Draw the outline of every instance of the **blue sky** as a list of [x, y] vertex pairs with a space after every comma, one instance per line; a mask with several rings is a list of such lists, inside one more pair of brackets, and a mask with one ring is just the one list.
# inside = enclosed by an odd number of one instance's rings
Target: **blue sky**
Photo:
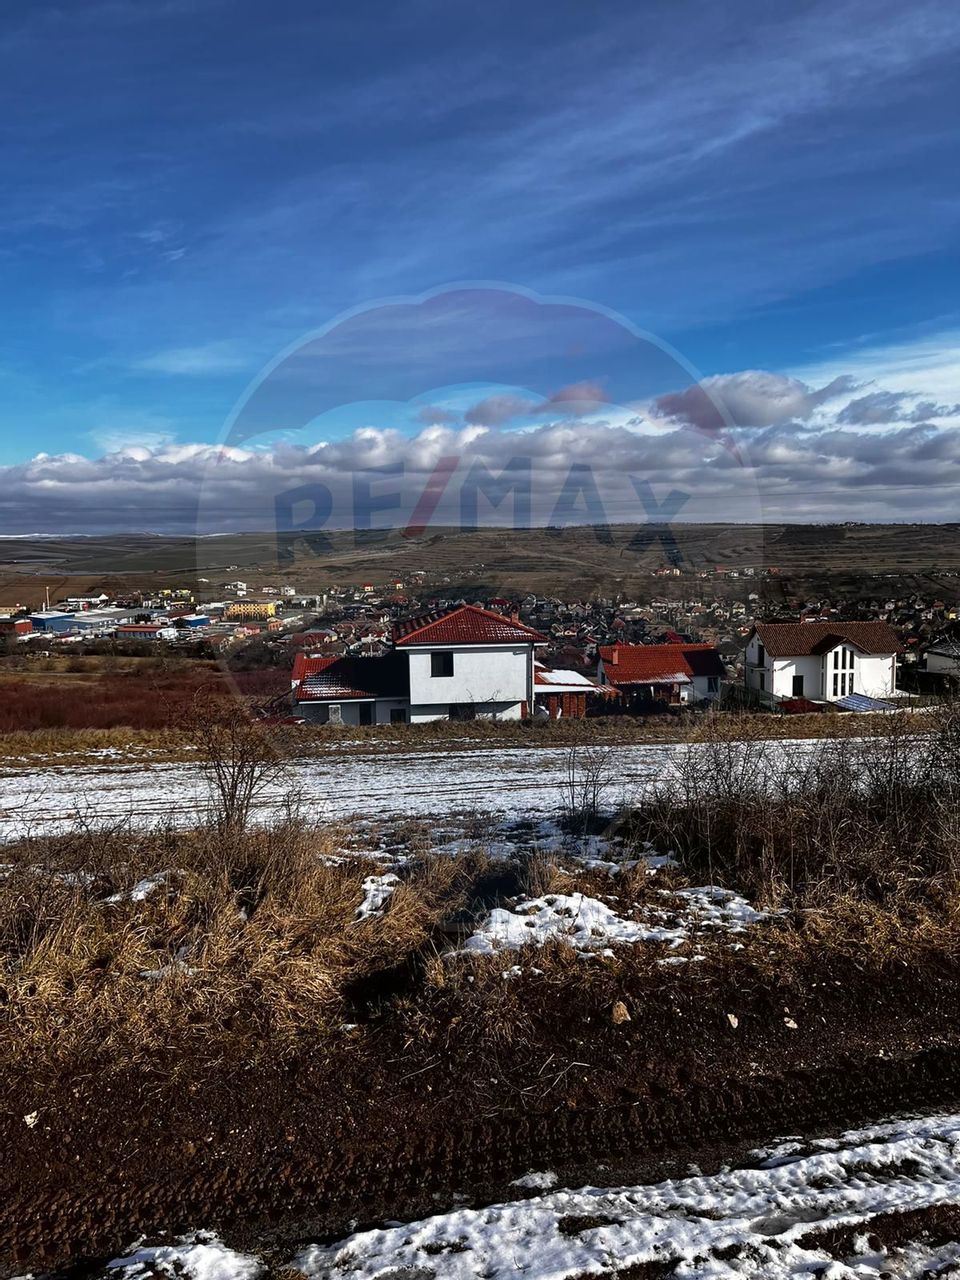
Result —
[[[839, 376], [932, 397], [944, 410], [957, 400], [959, 150], [957, 125], [960, 12], [949, 2], [687, 3], [434, 3], [319, 5], [308, 0], [59, 0], [8, 0], [0, 18], [3, 191], [0, 213], [3, 345], [0, 349], [0, 460], [9, 484], [25, 483], [23, 468], [37, 453], [91, 458], [136, 445], [156, 449], [215, 443], [244, 389], [283, 351], [345, 310], [462, 281], [500, 281], [540, 295], [574, 297], [614, 311], [672, 346], [703, 375], [799, 374], [812, 386]], [[416, 407], [353, 407], [323, 428], [333, 435], [364, 426], [417, 431]], [[882, 353], [915, 380], [890, 384]], [[483, 382], [478, 378], [449, 404], [462, 408]]]

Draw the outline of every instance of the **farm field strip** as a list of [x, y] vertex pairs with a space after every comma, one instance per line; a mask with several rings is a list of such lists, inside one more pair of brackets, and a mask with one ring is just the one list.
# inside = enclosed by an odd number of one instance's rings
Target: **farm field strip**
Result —
[[[267, 819], [293, 797], [331, 819], [361, 814], [368, 817], [392, 815], [429, 816], [473, 811], [521, 816], [554, 812], [562, 806], [569, 783], [569, 748], [444, 751], [327, 756], [292, 762], [284, 778], [257, 798], [257, 815]], [[57, 766], [40, 770], [0, 769], [0, 840], [60, 832], [80, 822], [96, 824], [126, 820], [139, 824], [170, 823], [183, 826], [195, 822], [209, 808], [209, 797], [199, 764], [154, 765], [134, 764], [97, 767]], [[613, 775], [605, 798], [611, 807], [623, 800], [633, 801], [664, 775], [678, 744], [613, 748], [610, 758]], [[819, 748], [818, 740], [795, 739], [766, 743], [766, 749], [787, 768]]]

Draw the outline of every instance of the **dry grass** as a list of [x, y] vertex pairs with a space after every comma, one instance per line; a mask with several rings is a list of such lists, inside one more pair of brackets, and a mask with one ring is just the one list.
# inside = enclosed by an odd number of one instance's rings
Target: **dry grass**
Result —
[[[683, 951], [703, 957], [697, 963], [664, 969], [658, 943], [618, 948], [587, 962], [559, 938], [527, 955], [451, 958], [441, 927], [459, 912], [497, 901], [577, 890], [606, 899], [625, 916], [665, 905], [660, 891], [684, 882], [683, 872], [650, 877], [644, 867], [612, 878], [599, 870], [576, 872], [536, 853], [517, 867], [489, 862], [481, 852], [454, 858], [423, 854], [411, 860], [381, 916], [356, 920], [364, 876], [383, 872], [382, 863], [358, 858], [334, 862], [344, 833], [295, 824], [240, 835], [230, 846], [213, 830], [143, 834], [120, 832], [22, 844], [0, 887], [0, 1069], [52, 1077], [73, 1071], [164, 1064], [164, 1070], [283, 1059], [310, 1044], [318, 1055], [377, 1053], [373, 1027], [386, 1019], [418, 1057], [440, 1050], [539, 1052], [542, 1044], [598, 1017], [604, 1025], [615, 1002], [626, 1000], [631, 1009], [659, 1007], [672, 991], [690, 990], [709, 1005], [713, 987], [740, 986], [754, 994], [810, 992], [840, 964], [885, 981], [910, 967], [915, 973], [960, 960], [960, 894], [946, 885], [920, 900], [879, 903], [843, 893], [813, 909], [788, 913], [737, 937], [742, 949], [731, 951], [729, 934], [703, 935]], [[135, 902], [129, 891], [151, 875], [159, 878], [151, 893]], [[344, 1023], [369, 1023], [359, 1041], [344, 1040]], [[503, 972], [519, 961], [521, 976], [507, 982]], [[491, 900], [489, 885], [505, 882]]]
[[[726, 739], [752, 741], [819, 738], [844, 739], [890, 732], [890, 719], [855, 715], [778, 716], [723, 713], [707, 716], [691, 715], [645, 717], [610, 716], [575, 720], [436, 722], [419, 725], [388, 725], [369, 727], [298, 726], [291, 734], [294, 753], [307, 757], [334, 749], [347, 753], [423, 750], [440, 747], [448, 751], [495, 747], [511, 748], [595, 748], [697, 741], [720, 725]], [[158, 758], [172, 762], [193, 758], [190, 743], [180, 727], [135, 728], [125, 723], [106, 728], [54, 726], [16, 729], [0, 734], [0, 759], [28, 759], [40, 766], [45, 757], [69, 755], [79, 760], [107, 751], [149, 751]], [[917, 732], [927, 730], [936, 718], [936, 712], [922, 712], [909, 717]], [[165, 721], [179, 726], [183, 719]]]
[[[25, 841], [7, 851], [11, 860], [0, 882], [0, 1062], [24, 1056], [49, 1063], [87, 1057], [119, 1061], [152, 1056], [175, 1042], [186, 1055], [282, 1054], [305, 1035], [321, 1036], [344, 1020], [346, 993], [369, 982], [371, 997], [376, 995], [376, 978], [430, 952], [440, 918], [461, 907], [488, 865], [481, 854], [461, 860], [421, 856], [392, 895], [388, 912], [358, 922], [363, 877], [383, 871], [382, 863], [360, 856], [341, 861], [338, 852], [348, 832], [304, 825], [297, 817], [268, 829], [224, 834], [222, 828], [141, 833], [127, 829]], [[152, 881], [151, 891], [139, 897], [136, 887]]]
[[[384, 856], [356, 852], [357, 832], [305, 823], [295, 810], [271, 829], [89, 830], [9, 845], [0, 886], [0, 1065], [9, 1070], [47, 1072], [165, 1060], [216, 1063], [283, 1059], [309, 1043], [319, 1054], [344, 1052], [343, 1024], [388, 1022], [420, 1054], [452, 1043], [527, 1051], [585, 1020], [606, 1018], [615, 1001], [658, 1008], [680, 989], [709, 1004], [711, 990], [740, 985], [758, 999], [817, 989], [836, 965], [883, 983], [910, 968], [920, 974], [960, 962], [960, 718], [950, 711], [931, 740], [918, 738], [911, 722], [886, 726], [866, 764], [844, 742], [781, 784], [754, 776], [752, 745], [737, 747], [715, 723], [698, 756], [680, 760], [673, 790], [633, 815], [632, 834], [679, 853], [679, 866], [650, 875], [644, 864], [612, 876], [542, 852], [493, 863], [482, 850], [488, 832], [479, 818], [468, 835], [477, 842], [456, 858], [431, 852], [437, 833], [421, 820], [365, 832], [404, 858], [399, 884], [380, 915], [357, 921], [364, 877], [385, 871]], [[704, 956], [695, 964], [664, 968], [661, 944], [620, 947], [586, 962], [560, 939], [538, 948], [534, 955], [450, 958], [451, 921], [470, 921], [499, 903], [575, 890], [606, 901], [625, 917], [670, 907], [662, 891], [703, 882], [720, 883], [781, 914], [737, 937], [743, 949], [731, 950], [729, 933], [700, 934], [683, 953]], [[374, 1052], [376, 1038], [364, 1032], [349, 1052]], [[523, 973], [507, 982], [502, 975], [518, 960]]]

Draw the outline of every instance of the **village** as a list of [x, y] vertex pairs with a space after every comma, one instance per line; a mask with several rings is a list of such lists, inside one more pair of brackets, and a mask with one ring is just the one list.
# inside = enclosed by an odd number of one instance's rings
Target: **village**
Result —
[[[957, 604], [938, 597], [868, 595], [852, 599], [788, 599], [791, 610], [766, 611], [763, 580], [775, 571], [716, 569], [722, 585], [710, 589], [698, 573], [692, 594], [683, 593], [680, 569], [665, 565], [652, 572], [647, 601], [601, 598], [569, 601], [532, 594], [467, 598], [423, 575], [353, 585], [329, 584], [310, 595], [281, 582], [233, 580], [115, 595], [46, 597], [39, 608], [20, 605], [0, 614], [0, 647], [19, 668], [55, 653], [93, 656], [175, 653], [218, 659], [232, 670], [267, 669], [278, 673], [274, 693], [255, 704], [256, 714], [310, 724], [378, 725], [445, 719], [513, 719], [665, 714], [709, 709], [797, 713], [892, 711], [951, 690], [960, 678], [960, 625]], [[674, 589], [668, 599], [655, 586], [666, 576]]]

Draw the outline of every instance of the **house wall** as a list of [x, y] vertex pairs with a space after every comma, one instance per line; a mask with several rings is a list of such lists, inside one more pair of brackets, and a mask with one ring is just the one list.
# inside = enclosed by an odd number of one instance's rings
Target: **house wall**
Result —
[[344, 702], [337, 704], [332, 704], [325, 701], [304, 701], [294, 704], [294, 713], [312, 724], [325, 724], [330, 722], [331, 716], [331, 705], [337, 705], [340, 709], [340, 722], [346, 725], [359, 726], [359, 702]]
[[294, 714], [302, 717], [310, 724], [323, 724], [330, 723], [332, 717], [331, 708], [337, 705], [340, 709], [340, 723], [350, 726], [357, 726], [361, 725], [360, 710], [362, 706], [374, 706], [374, 718], [372, 723], [379, 725], [391, 723], [391, 710], [396, 709], [408, 709], [407, 699], [377, 699], [375, 703], [356, 701], [311, 701], [295, 702], [293, 708]]
[[[747, 646], [745, 657], [745, 673], [747, 687], [760, 689], [760, 670], [765, 674], [764, 689], [777, 698], [793, 698], [793, 681], [795, 676], [803, 676], [803, 697], [834, 701], [832, 689], [833, 650], [825, 655], [800, 656], [772, 659], [767, 654], [762, 668], [757, 666], [759, 637], [753, 636]], [[851, 645], [855, 653], [854, 676], [854, 692], [880, 698], [892, 696], [896, 685], [896, 655], [863, 655]]]
[[954, 675], [960, 673], [960, 660], [955, 656], [928, 651], [925, 662], [927, 672]]
[[[445, 717], [450, 703], [470, 704], [490, 703], [499, 706], [511, 706], [529, 699], [532, 683], [533, 647], [528, 645], [515, 647], [477, 647], [436, 646], [428, 650], [409, 650], [410, 703], [413, 708], [442, 708]], [[435, 652], [454, 652], [454, 674], [449, 677], [431, 677], [431, 655]], [[427, 718], [438, 718], [438, 714], [430, 713]]]
[[[806, 698], [819, 699], [823, 697], [822, 672], [822, 658], [818, 656], [796, 656], [798, 657], [768, 660], [768, 668], [767, 690], [779, 698], [790, 698], [796, 696], [802, 696]], [[796, 676], [803, 676], [803, 695], [793, 693], [793, 681]]]
[[[522, 718], [523, 700], [513, 702], [489, 700], [482, 704], [476, 703], [476, 719], [486, 719], [518, 720]], [[430, 704], [410, 704], [410, 723], [421, 723], [436, 720], [445, 720], [449, 718], [450, 702]], [[471, 699], [464, 699], [463, 706], [475, 700]]]
[[718, 700], [720, 696], [720, 680], [717, 678], [717, 688], [711, 692], [709, 685], [709, 677], [694, 676], [692, 680], [692, 686], [687, 686], [687, 690], [692, 690], [688, 698], [683, 700], [691, 700], [695, 702], [700, 702], [705, 700], [712, 701]]
[[410, 709], [408, 698], [381, 698], [376, 700], [375, 724], [391, 724], [391, 711], [396, 710], [405, 710], [408, 722]]
[[767, 692], [771, 691], [772, 678], [771, 661], [769, 655], [765, 655], [765, 662], [761, 668], [757, 666], [759, 651], [759, 638], [755, 635], [750, 638], [745, 651], [745, 683], [748, 688], [761, 689], [761, 671], [764, 676], [762, 686]]
[[860, 656], [858, 653], [855, 665], [855, 692], [864, 694], [868, 696], [882, 698], [892, 695], [896, 686], [896, 655]]

